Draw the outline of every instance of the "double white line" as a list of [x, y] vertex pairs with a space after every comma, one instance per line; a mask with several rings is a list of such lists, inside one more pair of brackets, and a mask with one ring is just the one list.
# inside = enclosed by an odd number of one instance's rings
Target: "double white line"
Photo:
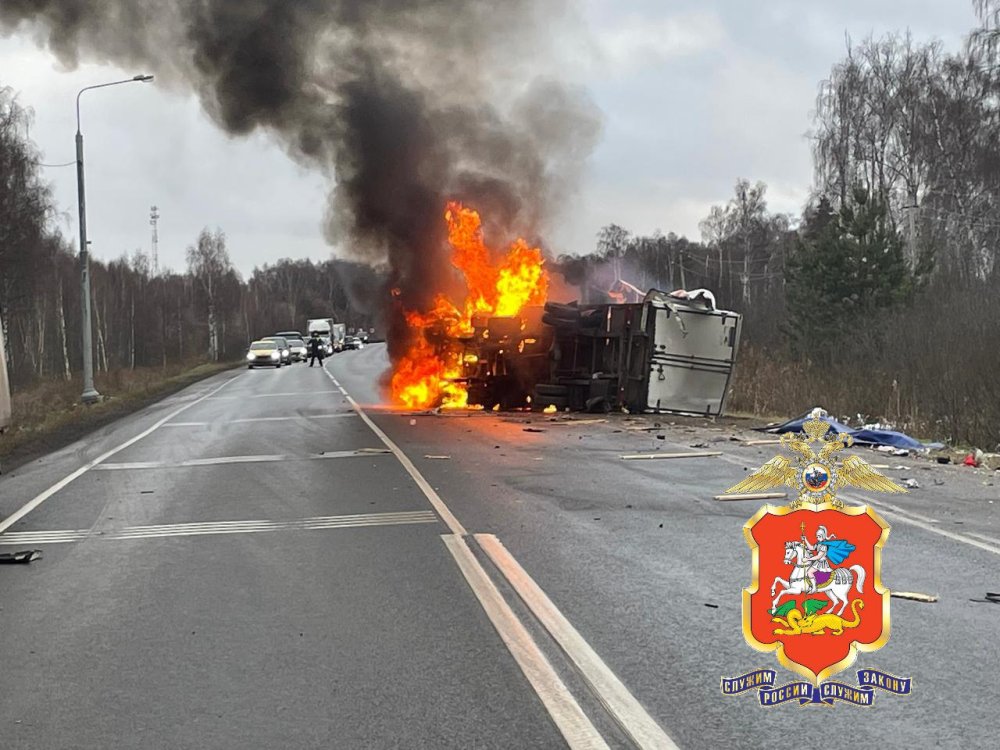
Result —
[[[324, 367], [326, 373], [358, 414], [402, 464], [452, 533], [441, 538], [500, 637], [572, 750], [609, 750], [608, 744], [586, 714], [469, 547], [467, 532], [440, 497], [406, 455], [370, 418]], [[474, 535], [475, 540], [577, 669], [583, 680], [623, 731], [640, 750], [676, 750], [677, 746], [645, 709], [496, 538], [491, 535]]]

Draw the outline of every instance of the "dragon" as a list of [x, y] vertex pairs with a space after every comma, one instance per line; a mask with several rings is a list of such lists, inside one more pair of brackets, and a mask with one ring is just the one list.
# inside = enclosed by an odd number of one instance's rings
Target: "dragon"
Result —
[[773, 617], [771, 621], [783, 626], [774, 630], [774, 635], [795, 635], [802, 634], [823, 635], [828, 628], [832, 635], [841, 635], [845, 628], [856, 628], [860, 623], [860, 615], [858, 610], [863, 609], [865, 603], [860, 599], [854, 599], [851, 604], [851, 608], [854, 619], [849, 621], [837, 615], [812, 613], [804, 616], [798, 608], [792, 608], [782, 617]]

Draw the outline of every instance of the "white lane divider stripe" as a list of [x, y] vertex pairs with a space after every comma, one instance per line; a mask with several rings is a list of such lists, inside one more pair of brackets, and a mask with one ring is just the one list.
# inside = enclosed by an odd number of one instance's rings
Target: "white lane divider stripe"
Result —
[[389, 454], [390, 450], [375, 448], [368, 448], [348, 451], [333, 451], [315, 455], [301, 456], [278, 454], [269, 454], [192, 459], [174, 462], [162, 461], [107, 463], [94, 467], [94, 470], [103, 471], [176, 468], [233, 464], [300, 461], [311, 460], [336, 459]]
[[476, 534], [474, 538], [538, 619], [574, 664], [588, 685], [622, 729], [638, 747], [644, 750], [677, 749], [676, 745], [625, 686], [555, 606], [544, 592], [526, 572], [494, 535]]
[[202, 535], [252, 533], [271, 531], [291, 531], [415, 524], [438, 523], [438, 518], [432, 510], [423, 510], [372, 514], [361, 514], [338, 516], [322, 516], [284, 521], [276, 520], [226, 521], [195, 523], [184, 523], [147, 526], [134, 526], [111, 532], [92, 532], [88, 530], [67, 530], [12, 532], [0, 536], [0, 545], [45, 544], [67, 543], [89, 539], [108, 541]]
[[1000, 556], [1000, 545], [986, 543], [957, 532], [944, 529], [933, 519], [924, 520], [927, 516], [921, 516], [885, 503], [880, 500], [865, 499], [848, 497], [845, 494], [844, 499], [860, 504], [868, 504], [884, 516], [895, 519], [954, 541], [992, 553]]
[[550, 715], [571, 749], [606, 750], [608, 745], [590, 721], [521, 622], [504, 599], [461, 537], [454, 535], [443, 535], [442, 539], [499, 635]]
[[211, 400], [242, 400], [250, 398], [294, 397], [312, 398], [318, 395], [337, 393], [333, 390], [323, 390], [321, 391], [299, 392], [287, 392], [269, 393], [249, 394], [238, 396], [227, 396], [211, 397]]
[[137, 532], [122, 532], [106, 535], [109, 540], [127, 540], [184, 536], [197, 536], [256, 533], [278, 531], [296, 531], [323, 530], [341, 528], [351, 528], [438, 523], [438, 518], [428, 511], [428, 516], [410, 518], [374, 519], [363, 521], [350, 521], [302, 524], [221, 527], [198, 529], [183, 529]]
[[174, 428], [189, 427], [225, 426], [231, 424], [253, 423], [258, 422], [305, 421], [317, 419], [354, 418], [358, 417], [354, 411], [328, 414], [305, 415], [270, 417], [244, 418], [224, 421], [210, 422], [173, 422], [165, 424], [164, 427]]
[[993, 544], [1000, 545], [1000, 539], [993, 537], [972, 532], [967, 532], [968, 536], [970, 536]]
[[142, 439], [186, 410], [211, 397], [240, 377], [236, 376], [200, 397], [178, 408], [156, 422], [150, 427], [116, 447], [109, 450], [79, 468], [35, 497], [5, 519], [0, 524], [0, 534], [40, 505], [51, 496], [91, 469], [100, 464], [107, 459]]
[[292, 525], [313, 524], [331, 522], [356, 522], [381, 519], [390, 520], [404, 518], [436, 518], [431, 510], [416, 510], [399, 512], [312, 517], [300, 519], [278, 520], [216, 521], [167, 524], [128, 527], [123, 531], [138, 532], [178, 529], [199, 529], [219, 527], [234, 527], [242, 525], [257, 526], [283, 527]]
[[[394, 455], [421, 490], [451, 532], [460, 536], [464, 536], [468, 533], [434, 489], [417, 469], [406, 455], [368, 416], [354, 399], [345, 390], [343, 394], [354, 410]], [[322, 369], [338, 389], [343, 387], [333, 376], [324, 365]]]

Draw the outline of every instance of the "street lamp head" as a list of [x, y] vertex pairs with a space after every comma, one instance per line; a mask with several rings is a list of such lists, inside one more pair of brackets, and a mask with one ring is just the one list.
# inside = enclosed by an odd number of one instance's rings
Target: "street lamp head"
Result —
[[148, 82], [152, 81], [155, 77], [152, 75], [143, 75], [142, 74], [134, 76], [133, 81]]

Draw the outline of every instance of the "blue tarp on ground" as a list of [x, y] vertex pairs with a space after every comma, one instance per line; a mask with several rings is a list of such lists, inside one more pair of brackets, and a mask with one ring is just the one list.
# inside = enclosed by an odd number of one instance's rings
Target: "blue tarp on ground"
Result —
[[[863, 445], [885, 445], [899, 448], [919, 450], [928, 448], [933, 446], [923, 444], [915, 439], [901, 432], [886, 430], [860, 429], [853, 429], [828, 416], [819, 418], [830, 425], [830, 430], [838, 434], [845, 433], [853, 437], [856, 444]], [[798, 418], [788, 421], [780, 425], [766, 427], [761, 430], [771, 433], [778, 434], [790, 432], [803, 433], [803, 425], [810, 417], [808, 413]]]

